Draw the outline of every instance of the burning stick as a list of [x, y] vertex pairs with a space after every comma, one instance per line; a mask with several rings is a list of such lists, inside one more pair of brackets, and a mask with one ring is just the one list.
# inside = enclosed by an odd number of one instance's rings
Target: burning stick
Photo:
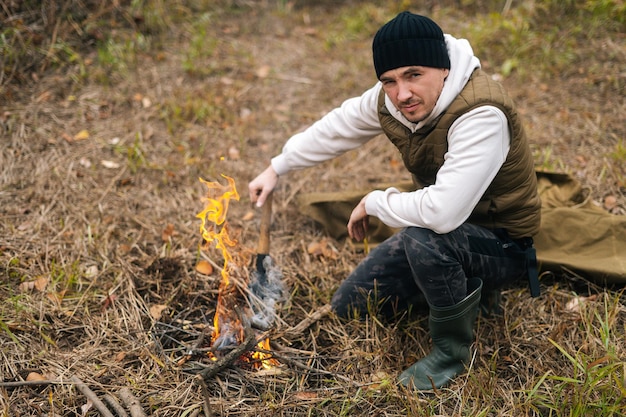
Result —
[[[238, 291], [231, 283], [229, 272], [232, 256], [227, 248], [235, 246], [236, 242], [229, 237], [225, 221], [230, 199], [240, 200], [238, 195], [233, 178], [225, 177], [228, 181], [228, 186], [223, 186], [216, 182], [210, 182], [200, 179], [209, 189], [209, 194], [205, 200], [207, 204], [203, 211], [195, 216], [201, 219], [200, 231], [204, 241], [208, 244], [214, 242], [217, 249], [221, 250], [225, 262], [221, 271], [222, 278], [219, 289], [218, 298], [214, 320], [214, 332], [212, 336], [212, 345], [217, 351], [237, 344], [242, 339], [243, 331], [237, 317], [233, 317], [233, 306], [237, 304]], [[215, 232], [218, 226], [222, 226], [219, 232]], [[211, 195], [220, 193], [220, 195]]]
[[[216, 362], [220, 361], [219, 355], [234, 361], [231, 357], [240, 358], [257, 368], [277, 365], [276, 361], [260, 351], [269, 349], [269, 338], [258, 343], [259, 350], [251, 353], [251, 347], [247, 346], [249, 338], [245, 335], [253, 319], [259, 327], [269, 327], [273, 319], [273, 302], [269, 299], [274, 296], [275, 290], [268, 291], [268, 284], [275, 281], [269, 273], [271, 269], [271, 260], [267, 254], [263, 255], [261, 265], [265, 274], [252, 278], [252, 286], [256, 288], [255, 292], [240, 287], [242, 282], [231, 281], [230, 273], [234, 272], [230, 262], [234, 259], [228, 249], [238, 243], [229, 237], [225, 221], [229, 200], [239, 198], [233, 179], [225, 176], [229, 185], [223, 186], [218, 183], [201, 180], [209, 189], [206, 208], [196, 216], [201, 219], [200, 230], [205, 243], [215, 242], [217, 248], [221, 250], [224, 258], [224, 264], [214, 319], [214, 328], [210, 356]], [[266, 243], [259, 243], [264, 253], [269, 251], [269, 223], [271, 215], [271, 202], [265, 210], [263, 225], [265, 231], [261, 234], [266, 237]], [[247, 304], [242, 295], [245, 291], [251, 295], [252, 300], [248, 300], [256, 318], [250, 316], [239, 307]], [[239, 346], [224, 356], [224, 352], [237, 345]], [[223, 193], [217, 196], [212, 195], [216, 190]], [[277, 282], [282, 283], [280, 273]], [[215, 231], [218, 226], [222, 226], [219, 232]]]

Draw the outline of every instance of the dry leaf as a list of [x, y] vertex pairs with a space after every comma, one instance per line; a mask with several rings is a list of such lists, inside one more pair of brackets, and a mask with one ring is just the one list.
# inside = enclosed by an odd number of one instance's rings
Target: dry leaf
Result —
[[132, 184], [133, 181], [132, 178], [122, 178], [117, 181], [116, 182], [116, 186], [121, 187], [127, 186]]
[[26, 221], [18, 226], [18, 230], [23, 231], [30, 229], [32, 226], [32, 222], [28, 221]]
[[604, 202], [603, 204], [605, 209], [610, 211], [610, 210], [614, 209], [617, 205], [617, 200], [616, 196], [612, 195], [608, 195], [604, 198]]
[[316, 241], [317, 242], [311, 242], [307, 247], [307, 253], [311, 254], [312, 255], [317, 255], [321, 254], [321, 243]]
[[392, 379], [386, 372], [382, 371], [377, 371], [371, 375], [372, 383], [368, 385], [368, 389], [375, 390], [381, 390], [386, 388], [390, 386], [390, 382]]
[[91, 278], [95, 277], [99, 273], [98, 266], [96, 265], [93, 265], [89, 266], [85, 269], [84, 274], [86, 278]]
[[86, 416], [89, 411], [93, 406], [93, 403], [89, 398], [86, 403], [81, 406], [81, 413], [83, 417]]
[[281, 375], [284, 373], [283, 369], [277, 366], [273, 366], [273, 367], [261, 369], [261, 370], [256, 371], [256, 375], [260, 377], [272, 376]]
[[255, 215], [254, 211], [251, 210], [247, 212], [246, 213], [241, 220], [245, 221], [249, 221], [253, 219], [254, 219]]
[[41, 292], [44, 291], [50, 281], [48, 277], [44, 276], [39, 276], [34, 282], [34, 286], [37, 290]]
[[115, 362], [121, 362], [125, 359], [126, 355], [126, 352], [119, 352], [119, 353], [115, 355]]
[[105, 168], [114, 169], [116, 169], [120, 167], [120, 164], [116, 163], [117, 162], [106, 160], [102, 160], [101, 163]]
[[581, 308], [581, 306], [592, 301], [596, 300], [597, 296], [595, 294], [588, 297], [584, 297], [580, 296], [574, 298], [567, 302], [565, 308], [567, 311], [574, 312], [579, 312]]
[[18, 287], [21, 292], [25, 292], [33, 290], [34, 286], [34, 281], [25, 281], [27, 282], [22, 282]]
[[245, 119], [249, 118], [252, 114], [252, 110], [250, 110], [250, 109], [245, 107], [240, 110], [240, 117], [241, 119]]
[[170, 242], [173, 236], [175, 236], [178, 234], [175, 230], [173, 224], [167, 224], [165, 228], [162, 232], [162, 241], [165, 242]]
[[149, 310], [150, 310], [150, 314], [152, 318], [156, 320], [160, 320], [163, 312], [167, 307], [166, 305], [156, 304], [157, 305], [152, 305]]
[[118, 247], [120, 253], [125, 254], [129, 253], [132, 249], [132, 248], [130, 245], [126, 244], [120, 244]]
[[43, 91], [35, 100], [35, 102], [39, 103], [42, 102], [48, 102], [52, 95], [50, 91]]
[[403, 167], [402, 163], [397, 159], [393, 158], [389, 161], [389, 164], [392, 170], [397, 171]]
[[36, 372], [31, 372], [27, 375], [26, 380], [27, 381], [46, 381], [46, 379], [43, 375]]
[[26, 281], [21, 283], [18, 288], [23, 292], [30, 291], [36, 289], [41, 292], [44, 291], [49, 282], [49, 278], [45, 276], [41, 276], [36, 279], [32, 281]]
[[307, 248], [307, 252], [313, 256], [324, 257], [331, 259], [337, 259], [337, 253], [335, 249], [331, 246], [330, 242], [326, 239], [322, 239], [321, 241], [313, 242], [309, 244]]
[[76, 134], [73, 138], [74, 142], [75, 141], [85, 140], [89, 138], [89, 132], [86, 130], [82, 130]]
[[228, 149], [228, 154], [230, 159], [233, 160], [238, 160], [240, 157], [240, 151], [236, 147], [232, 146]]
[[271, 70], [271, 67], [268, 65], [264, 65], [260, 67], [259, 67], [256, 72], [257, 77], [262, 78], [266, 78], [269, 74]]
[[196, 266], [196, 271], [204, 275], [210, 275], [212, 274], [214, 269], [213, 267], [208, 261], [204, 260], [200, 260]]
[[86, 168], [90, 168], [92, 164], [90, 160], [88, 158], [84, 157], [82, 157], [81, 159], [80, 157], [79, 164], [82, 166]]
[[154, 135], [155, 134], [155, 130], [151, 125], [147, 125], [149, 126], [146, 126], [143, 136], [144, 139], [147, 140], [151, 139]]
[[104, 310], [110, 307], [113, 303], [117, 297], [115, 294], [109, 294], [111, 295], [107, 296], [103, 302], [102, 306], [102, 310]]
[[64, 291], [56, 292], [50, 292], [46, 293], [46, 298], [47, 298], [51, 301], [59, 306], [60, 306], [63, 300], [65, 294], [67, 290], [62, 290]]
[[318, 394], [316, 392], [310, 391], [299, 391], [294, 394], [295, 398], [299, 400], [305, 400], [314, 399], [318, 398]]
[[380, 370], [372, 374], [372, 380], [375, 381], [380, 381], [384, 380], [389, 379], [391, 378], [389, 374], [387, 372]]

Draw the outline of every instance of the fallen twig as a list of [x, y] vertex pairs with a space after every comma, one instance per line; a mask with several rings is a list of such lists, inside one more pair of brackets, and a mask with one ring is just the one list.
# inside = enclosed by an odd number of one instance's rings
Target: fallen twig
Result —
[[251, 350], [255, 344], [256, 340], [254, 336], [248, 328], [246, 333], [247, 333], [245, 341], [236, 347], [223, 357], [205, 367], [199, 374], [204, 380], [210, 379], [226, 368], [230, 366], [240, 357], [246, 352]]
[[210, 350], [210, 348], [206, 349], [202, 349], [200, 348], [204, 342], [206, 337], [207, 329], [203, 329], [198, 336], [194, 342], [191, 348], [188, 349], [185, 353], [176, 363], [177, 366], [182, 366], [187, 362], [195, 355], [203, 353]]
[[332, 310], [331, 304], [326, 304], [321, 307], [303, 320], [295, 326], [282, 332], [281, 336], [288, 339], [297, 336], [301, 335], [306, 329], [319, 320], [329, 314]]
[[128, 408], [132, 417], [147, 417], [147, 415], [144, 411], [139, 400], [133, 395], [129, 388], [126, 387], [119, 389], [118, 394], [122, 401]]
[[94, 406], [103, 417], [114, 417], [114, 416], [102, 401], [98, 397], [84, 382], [74, 375], [69, 379], [74, 383], [76, 387], [87, 399], [91, 401]]
[[13, 388], [25, 386], [41, 386], [59, 384], [63, 384], [63, 382], [47, 380], [34, 380], [32, 381], [12, 381], [0, 382], [0, 388]]
[[313, 368], [302, 363], [298, 361], [279, 354], [273, 351], [269, 351], [261, 349], [256, 350], [263, 353], [271, 354], [273, 358], [286, 365], [301, 369], [306, 371], [324, 375], [328, 375], [336, 378], [345, 382], [355, 385], [357, 385], [356, 382], [342, 375], [333, 372], [320, 369]]
[[125, 410], [113, 395], [107, 394], [103, 396], [103, 399], [108, 405], [117, 415], [119, 417], [128, 417], [128, 415]]
[[209, 401], [210, 395], [205, 380], [199, 375], [196, 377], [201, 387], [204, 403], [203, 405], [205, 417], [212, 417], [212, 412], [210, 406], [210, 399]]

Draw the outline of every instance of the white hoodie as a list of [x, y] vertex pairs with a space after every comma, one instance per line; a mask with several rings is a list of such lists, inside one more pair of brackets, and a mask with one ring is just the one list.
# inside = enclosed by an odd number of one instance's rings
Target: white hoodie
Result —
[[[444, 163], [438, 172], [434, 184], [414, 192], [401, 192], [395, 188], [374, 191], [368, 194], [365, 205], [367, 214], [378, 217], [381, 221], [391, 227], [424, 227], [439, 233], [446, 233], [455, 229], [465, 222], [503, 164], [509, 151], [510, 137], [506, 116], [498, 109], [492, 106], [481, 106], [459, 117], [450, 128], [448, 134], [448, 150], [444, 156]], [[283, 175], [292, 170], [310, 167], [356, 148], [382, 133], [378, 117], [378, 97], [383, 84], [379, 82], [360, 96], [349, 99], [302, 132], [291, 137], [284, 146], [281, 154], [272, 159], [271, 164], [278, 175]], [[446, 34], [445, 39], [451, 62], [451, 68], [440, 96], [431, 114], [423, 121], [417, 124], [410, 122], [395, 107], [387, 96], [386, 105], [395, 118], [414, 131], [429, 123], [445, 110], [464, 88], [472, 72], [481, 65], [467, 40], [455, 38]]]

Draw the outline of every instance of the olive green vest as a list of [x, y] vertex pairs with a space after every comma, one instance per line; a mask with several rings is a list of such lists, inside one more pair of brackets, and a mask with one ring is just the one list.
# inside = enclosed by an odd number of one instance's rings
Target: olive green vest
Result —
[[406, 167], [413, 175], [414, 181], [419, 188], [434, 184], [437, 173], [444, 162], [444, 156], [448, 148], [447, 136], [449, 129], [457, 118], [473, 109], [483, 105], [498, 107], [507, 117], [511, 134], [510, 150], [502, 167], [473, 211], [468, 221], [491, 229], [505, 228], [512, 238], [530, 237], [538, 231], [540, 226], [540, 209], [541, 203], [537, 190], [537, 184], [533, 157], [522, 125], [513, 102], [501, 85], [478, 68], [473, 74], [465, 87], [444, 113], [428, 126], [422, 128], [414, 133], [392, 116], [385, 105], [385, 93], [381, 90], [378, 102], [379, 106], [379, 118], [383, 131], [400, 152]]

